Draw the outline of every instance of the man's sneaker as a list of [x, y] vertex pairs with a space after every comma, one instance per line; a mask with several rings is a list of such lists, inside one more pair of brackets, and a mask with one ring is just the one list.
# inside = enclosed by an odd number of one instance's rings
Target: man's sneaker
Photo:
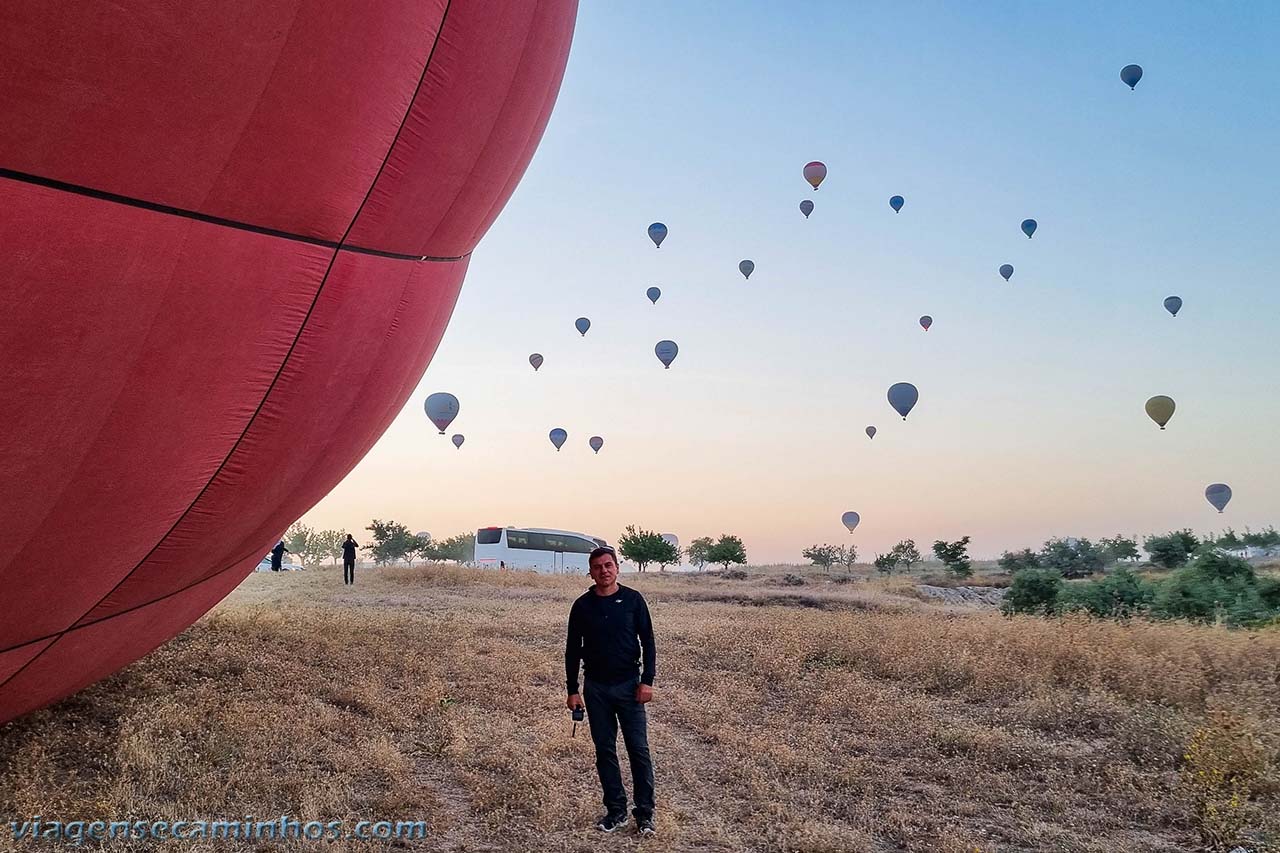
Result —
[[652, 837], [656, 835], [656, 827], [651, 816], [646, 818], [637, 818], [637, 826], [639, 834], [644, 837]]
[[611, 833], [626, 826], [628, 822], [627, 814], [623, 813], [618, 815], [607, 814], [599, 818], [595, 825], [598, 830], [608, 833]]

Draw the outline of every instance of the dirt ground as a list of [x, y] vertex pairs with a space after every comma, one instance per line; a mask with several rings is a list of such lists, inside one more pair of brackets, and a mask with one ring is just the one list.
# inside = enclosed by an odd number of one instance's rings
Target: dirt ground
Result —
[[[10, 820], [251, 819], [426, 821], [426, 840], [214, 840], [112, 842], [110, 850], [773, 851], [1174, 851], [1262, 847], [1280, 826], [1280, 633], [1170, 624], [1007, 618], [988, 610], [930, 604], [904, 594], [904, 584], [806, 573], [752, 572], [744, 579], [650, 573], [622, 579], [647, 595], [659, 638], [656, 699], [648, 708], [658, 787], [658, 837], [642, 841], [632, 830], [605, 837], [590, 827], [601, 808], [589, 735], [573, 737], [563, 691], [563, 632], [570, 601], [586, 587], [585, 579], [433, 566], [360, 571], [355, 587], [345, 587], [338, 569], [254, 575], [194, 627], [133, 666], [63, 702], [0, 728], [0, 817]], [[65, 844], [16, 841], [0, 826], [0, 850], [68, 849]]]

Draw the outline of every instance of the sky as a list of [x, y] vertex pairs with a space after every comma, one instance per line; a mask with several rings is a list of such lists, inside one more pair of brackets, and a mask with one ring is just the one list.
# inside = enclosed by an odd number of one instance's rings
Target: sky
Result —
[[[1048, 539], [1280, 523], [1280, 347], [1276, 346], [1280, 117], [1274, 99], [1280, 72], [1280, 10], [1270, 4], [685, 2], [583, 3], [559, 102], [523, 182], [475, 253], [449, 328], [424, 378], [388, 431], [353, 472], [301, 520], [316, 527], [361, 530], [374, 518], [396, 520], [439, 537], [491, 525], [565, 528], [616, 541], [626, 524], [692, 537], [739, 534], [752, 563], [798, 562], [808, 544], [854, 542], [866, 560], [905, 537], [922, 544], [969, 535], [977, 558]], [[460, 451], [428, 423], [421, 405], [432, 391], [454, 392], [462, 411], [448, 432], [467, 436]], [[921, 400], [905, 423], [888, 408], [885, 390], [899, 380], [917, 385]], [[1143, 413], [1144, 402], [1157, 393], [1174, 397], [1178, 410], [1163, 433]], [[1220, 517], [1202, 497], [1208, 483], [1230, 483], [1235, 497]], [[825, 161], [830, 173], [816, 193], [801, 177], [805, 162]], [[675, 339], [681, 353], [668, 371], [652, 353], [658, 340]], [[1118, 79], [1129, 62], [1146, 71], [1135, 92]], [[671, 231], [659, 250], [645, 234], [655, 220]], [[863, 520], [852, 536], [839, 521], [852, 508]], [[1186, 303], [1175, 319], [1161, 305], [1174, 293]], [[554, 426], [569, 431], [560, 453], [546, 436]], [[1018, 228], [1025, 217], [1040, 223], [1031, 241]], [[757, 265], [748, 282], [737, 271], [743, 258]], [[572, 325], [581, 315], [593, 320], [585, 338]], [[526, 361], [533, 351], [547, 360], [536, 374]], [[1016, 267], [1009, 284], [996, 273], [1003, 262]], [[586, 444], [593, 434], [606, 439], [598, 456]], [[808, 221], [797, 208], [804, 198], [816, 204]], [[898, 215], [887, 204], [895, 193], [907, 201]], [[663, 289], [656, 306], [644, 297], [650, 285]]]

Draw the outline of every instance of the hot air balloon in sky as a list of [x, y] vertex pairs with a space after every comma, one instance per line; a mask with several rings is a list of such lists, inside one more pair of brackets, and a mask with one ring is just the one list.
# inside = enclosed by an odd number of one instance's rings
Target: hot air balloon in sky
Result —
[[877, 431], [876, 427], [870, 425], [866, 427], [865, 432], [869, 439], [873, 439]]
[[674, 341], [666, 340], [658, 342], [655, 346], [655, 354], [662, 363], [667, 370], [678, 354], [678, 346]]
[[655, 305], [661, 296], [661, 289], [655, 286], [651, 286], [646, 291], [647, 298]]
[[744, 276], [744, 278], [749, 280], [749, 278], [755, 268], [754, 263], [750, 260], [742, 260], [739, 265], [739, 270]]
[[677, 535], [672, 533], [664, 533], [660, 535], [662, 539], [670, 544], [678, 550], [680, 546], [680, 541]]
[[919, 395], [915, 386], [909, 383], [902, 382], [892, 385], [889, 389], [887, 395], [888, 400], [893, 409], [905, 420], [918, 401]]
[[805, 217], [807, 219], [814, 210], [815, 206], [813, 201], [807, 199], [799, 203], [799, 207], [802, 213]]
[[593, 451], [597, 454], [603, 446], [604, 442], [603, 438], [599, 436], [592, 436], [589, 440], [589, 445]]
[[582, 336], [585, 336], [591, 325], [591, 321], [585, 317], [580, 317], [575, 322], [575, 328], [579, 331]]
[[660, 248], [661, 244], [665, 239], [668, 233], [668, 229], [663, 223], [655, 222], [648, 227], [648, 234], [650, 238], [654, 243], [656, 248]]
[[1205, 490], [1205, 499], [1221, 514], [1232, 497], [1232, 490], [1227, 484], [1217, 483], [1208, 486]]
[[860, 522], [860, 517], [858, 513], [853, 511], [847, 511], [842, 514], [841, 519], [842, 524], [847, 528], [850, 533], [854, 531]]
[[827, 175], [827, 168], [824, 163], [817, 161], [811, 161], [804, 166], [803, 173], [805, 180], [812, 185], [815, 192]]
[[1025, 219], [1021, 224], [1021, 229], [1026, 236], [1030, 239], [1037, 229], [1038, 225], [1035, 219]]
[[1014, 272], [1014, 267], [1010, 264], [1005, 263], [999, 267], [999, 273], [1006, 281], [1010, 280]]
[[558, 453], [567, 440], [568, 434], [563, 428], [553, 428], [549, 433], [549, 438], [551, 442], [555, 447]]
[[1145, 405], [1146, 414], [1163, 430], [1175, 412], [1176, 405], [1173, 399], [1167, 396], [1160, 395], [1149, 398]]
[[442, 435], [458, 414], [460, 410], [459, 400], [452, 394], [445, 392], [437, 392], [428, 396], [424, 403], [424, 409], [426, 414]]
[[1176, 317], [1183, 304], [1183, 300], [1177, 296], [1169, 296], [1162, 302], [1165, 308], [1172, 316]]
[[1125, 66], [1121, 69], [1120, 76], [1121, 80], [1133, 90], [1141, 79], [1143, 75], [1143, 70], [1140, 65], [1130, 64]]
[[430, 542], [432, 538], [430, 533], [426, 531], [420, 531], [413, 535], [419, 539], [424, 542]]
[[924, 315], [919, 318], [919, 325], [927, 332], [934, 321], [930, 315]]
[[542, 135], [564, 71], [576, 14], [575, 0], [526, 2], [263, 3], [226, 11], [204, 3], [131, 0], [126, 3], [5, 4], [0, 75], [0, 302], [6, 306], [0, 349], [6, 367], [0, 402], [11, 415], [0, 441], [0, 471], [23, 486], [0, 494], [6, 532], [0, 548], [0, 723], [55, 701], [125, 666], [189, 626], [241, 582], [285, 529], [333, 488], [364, 457], [415, 389], [448, 324], [471, 254], [517, 185]]
[[894, 195], [889, 200], [889, 205], [897, 214], [903, 208], [905, 201], [903, 197], [899, 195]]
[[544, 362], [544, 357], [538, 353], [534, 353], [529, 356], [529, 362], [536, 372]]
[[460, 434], [454, 434], [451, 439], [452, 442], [455, 447], [456, 448], [460, 449], [465, 440], [464, 435]]

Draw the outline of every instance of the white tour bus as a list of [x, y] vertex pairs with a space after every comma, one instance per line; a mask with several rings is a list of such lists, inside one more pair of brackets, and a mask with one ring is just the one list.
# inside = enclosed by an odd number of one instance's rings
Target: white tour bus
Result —
[[589, 554], [594, 548], [609, 544], [603, 540], [586, 534], [563, 530], [536, 528], [488, 527], [477, 530], [474, 559], [481, 567], [496, 568], [530, 569], [546, 573], [565, 573], [586, 574], [589, 568], [588, 563]]

